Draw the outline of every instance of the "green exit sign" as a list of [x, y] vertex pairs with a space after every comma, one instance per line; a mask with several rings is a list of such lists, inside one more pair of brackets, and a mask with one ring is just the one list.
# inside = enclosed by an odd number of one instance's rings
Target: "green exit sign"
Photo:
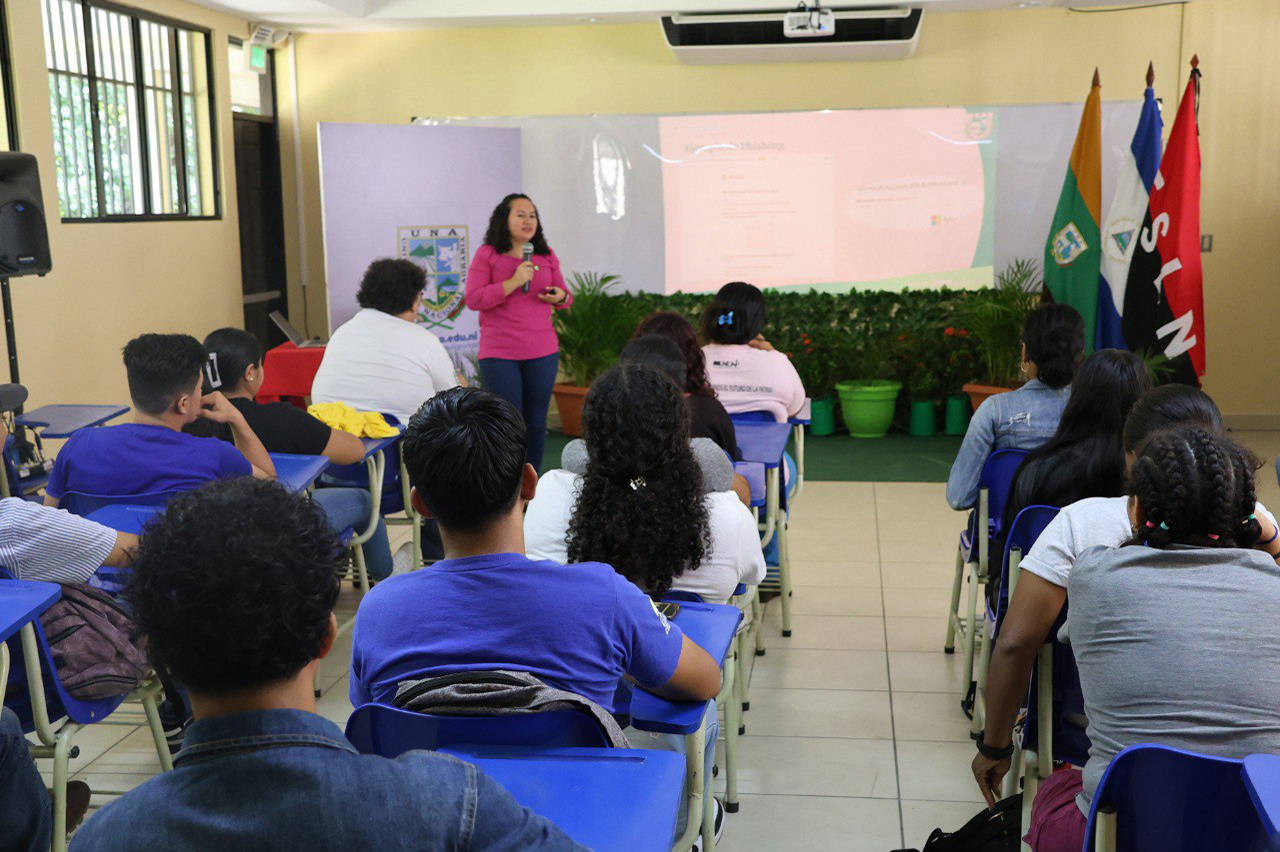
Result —
[[248, 45], [247, 58], [247, 62], [248, 70], [261, 74], [265, 74], [267, 70], [267, 60], [268, 54], [267, 50], [263, 45]]

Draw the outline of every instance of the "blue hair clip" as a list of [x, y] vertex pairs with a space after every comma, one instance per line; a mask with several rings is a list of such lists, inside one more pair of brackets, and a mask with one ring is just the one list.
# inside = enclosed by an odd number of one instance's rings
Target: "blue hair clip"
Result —
[[717, 324], [723, 326], [728, 325], [732, 325], [734, 320], [734, 310], [730, 310], [718, 316]]

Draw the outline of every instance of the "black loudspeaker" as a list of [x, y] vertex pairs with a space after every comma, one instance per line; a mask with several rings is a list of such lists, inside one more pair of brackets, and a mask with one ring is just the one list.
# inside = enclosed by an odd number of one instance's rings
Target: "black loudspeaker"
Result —
[[44, 275], [51, 271], [51, 258], [36, 157], [29, 154], [14, 152], [0, 152], [0, 277], [12, 277], [29, 275]]

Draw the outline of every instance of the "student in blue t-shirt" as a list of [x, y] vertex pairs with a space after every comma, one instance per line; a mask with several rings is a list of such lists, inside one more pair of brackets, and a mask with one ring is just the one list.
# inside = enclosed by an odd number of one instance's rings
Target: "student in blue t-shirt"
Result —
[[[192, 336], [179, 334], [145, 334], [129, 342], [122, 352], [134, 409], [134, 423], [81, 430], [73, 435], [58, 454], [46, 488], [46, 505], [57, 506], [67, 492], [117, 496], [193, 489], [210, 480], [241, 476], [274, 479], [276, 470], [267, 452], [240, 412], [219, 393], [202, 395], [203, 366], [208, 359], [202, 344]], [[213, 438], [202, 438], [183, 433], [182, 428], [200, 418], [226, 424], [232, 431], [235, 446]]]
[[524, 555], [523, 512], [537, 485], [537, 471], [525, 461], [526, 429], [519, 411], [500, 397], [476, 388], [453, 388], [431, 397], [411, 420], [401, 444], [416, 510], [439, 522], [446, 558], [428, 569], [392, 577], [375, 587], [361, 604], [354, 629], [350, 697], [355, 706], [372, 701], [392, 703], [400, 681], [459, 672], [500, 669], [527, 671], [551, 686], [579, 694], [612, 711], [627, 711], [614, 705], [615, 691], [624, 675], [660, 695], [679, 700], [710, 700], [720, 691], [720, 671], [716, 662], [659, 613], [646, 595], [607, 565], [592, 562], [570, 565], [531, 560]]

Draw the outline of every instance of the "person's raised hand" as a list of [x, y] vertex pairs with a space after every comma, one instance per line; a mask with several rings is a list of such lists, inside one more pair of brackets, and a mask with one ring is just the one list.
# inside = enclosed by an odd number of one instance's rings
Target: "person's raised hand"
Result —
[[200, 417], [219, 423], [231, 422], [240, 416], [239, 412], [226, 398], [220, 391], [216, 391], [202, 396], [201, 401]]
[[1002, 781], [1011, 768], [1011, 758], [1007, 757], [1000, 760], [993, 760], [978, 752], [972, 763], [972, 770], [976, 781], [989, 807], [994, 807], [1001, 797], [1000, 792]]
[[775, 347], [760, 334], [746, 344], [749, 346], [764, 351], [775, 351]]
[[557, 305], [563, 304], [567, 297], [567, 292], [558, 287], [552, 286], [537, 294], [538, 299], [548, 304]]

